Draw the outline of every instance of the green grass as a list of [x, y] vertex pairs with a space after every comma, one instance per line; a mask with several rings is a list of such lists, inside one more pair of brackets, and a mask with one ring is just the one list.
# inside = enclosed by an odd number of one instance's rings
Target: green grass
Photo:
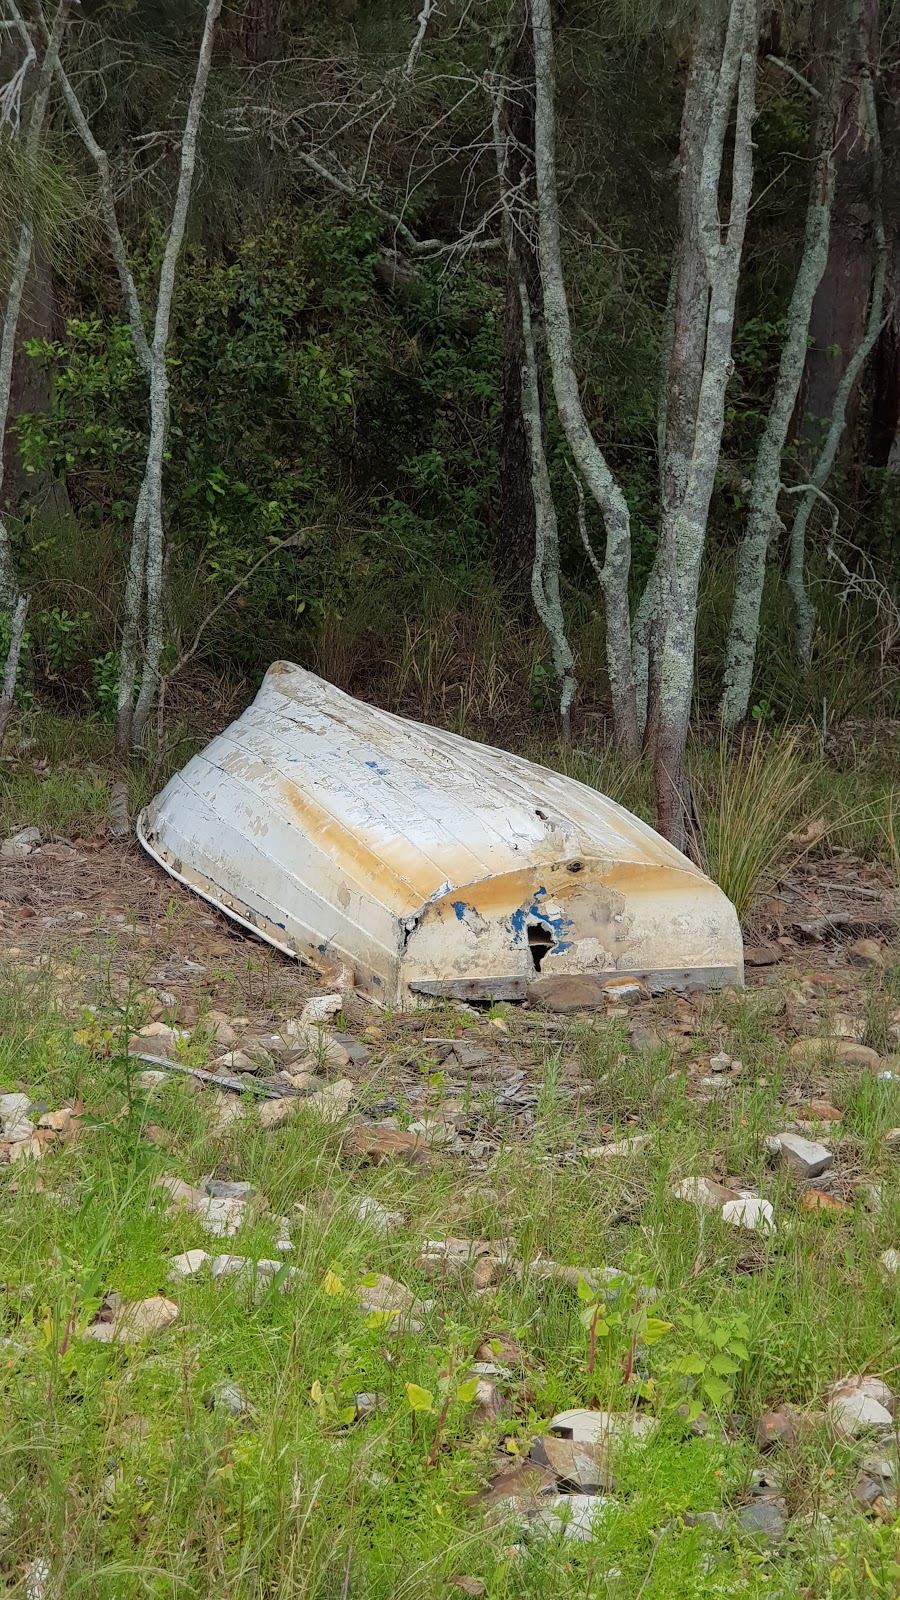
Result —
[[[751, 1427], [760, 1412], [783, 1401], [816, 1409], [829, 1382], [847, 1371], [886, 1372], [897, 1364], [897, 1300], [876, 1271], [876, 1255], [900, 1238], [900, 1164], [887, 1163], [880, 1136], [900, 1120], [900, 1088], [849, 1072], [833, 1085], [855, 1164], [885, 1186], [880, 1214], [858, 1206], [835, 1221], [801, 1215], [796, 1186], [767, 1168], [763, 1142], [793, 1081], [779, 1036], [780, 996], [771, 992], [709, 1002], [694, 1046], [739, 1054], [746, 1070], [729, 1093], [704, 1105], [688, 1093], [684, 1062], [667, 1051], [624, 1055], [621, 1030], [601, 1023], [573, 1027], [536, 1066], [538, 1097], [533, 1139], [508, 1138], [483, 1174], [453, 1155], [423, 1174], [403, 1168], [359, 1169], [342, 1151], [342, 1132], [303, 1112], [278, 1134], [264, 1134], [249, 1118], [224, 1139], [210, 1136], [208, 1099], [175, 1078], [151, 1096], [139, 1092], [120, 1062], [93, 1059], [54, 1003], [52, 974], [10, 977], [0, 991], [0, 1087], [23, 1085], [52, 1105], [79, 1094], [92, 1118], [78, 1142], [56, 1147], [37, 1168], [0, 1168], [0, 1317], [6, 1352], [0, 1374], [1, 1575], [10, 1594], [24, 1594], [27, 1563], [44, 1554], [52, 1565], [46, 1600], [81, 1595], [113, 1600], [142, 1596], [432, 1600], [459, 1573], [479, 1579], [494, 1600], [576, 1595], [666, 1600], [670, 1596], [848, 1597], [893, 1593], [897, 1535], [862, 1517], [851, 1498], [862, 1446], [837, 1445], [822, 1425], [778, 1463], [793, 1516], [790, 1538], [777, 1552], [762, 1550], [735, 1530], [685, 1529], [681, 1513], [739, 1506], [757, 1459]], [[445, 1233], [513, 1239], [519, 1259], [636, 1270], [657, 1288], [653, 1314], [674, 1325], [658, 1344], [637, 1350], [661, 1425], [651, 1444], [617, 1453], [615, 1499], [588, 1542], [526, 1539], [485, 1519], [476, 1503], [499, 1448], [524, 1448], [557, 1409], [596, 1403], [619, 1411], [631, 1403], [621, 1380], [628, 1333], [612, 1327], [591, 1373], [579, 1299], [568, 1286], [512, 1275], [481, 1297], [466, 1276], [428, 1283], [417, 1263], [422, 1240]], [[272, 1257], [282, 1215], [292, 1217], [294, 1289], [262, 1296], [204, 1277], [178, 1286], [179, 1319], [166, 1334], [126, 1349], [83, 1342], [79, 1335], [106, 1290], [136, 1299], [167, 1289], [167, 1258], [188, 1247]], [[675, 1413], [683, 1381], [673, 1375], [674, 1356], [701, 1348], [687, 1325], [691, 1305], [717, 1325], [746, 1316], [747, 1348], [721, 1419], [710, 1407], [708, 1435], [693, 1438]], [[269, 1206], [237, 1239], [211, 1243], [191, 1216], [169, 1217], [154, 1199], [154, 1178], [167, 1171], [196, 1182], [205, 1173], [250, 1180]], [[454, 1398], [435, 1451], [436, 1414], [410, 1411], [408, 1382], [439, 1396], [448, 1372], [454, 1393], [480, 1340], [505, 1333], [517, 1340], [525, 1367], [502, 1385], [507, 1414], [491, 1423]], [[769, 1245], [670, 1200], [673, 1179], [712, 1168], [760, 1183], [775, 1205], [780, 1232]], [[357, 1312], [352, 1287], [367, 1272], [384, 1272], [434, 1303], [419, 1331], [393, 1337]], [[570, 1154], [633, 1115], [654, 1141], [638, 1158], [601, 1165]], [[409, 1228], [383, 1239], [349, 1216], [348, 1200], [365, 1192], [408, 1214]], [[212, 1410], [205, 1400], [222, 1377], [240, 1384], [255, 1412], [243, 1420]], [[358, 1391], [383, 1395], [383, 1410], [352, 1423], [340, 1415]], [[174, 1145], [166, 1154], [141, 1136], [147, 1119], [169, 1130]], [[325, 1292], [330, 1271], [346, 1292]]]

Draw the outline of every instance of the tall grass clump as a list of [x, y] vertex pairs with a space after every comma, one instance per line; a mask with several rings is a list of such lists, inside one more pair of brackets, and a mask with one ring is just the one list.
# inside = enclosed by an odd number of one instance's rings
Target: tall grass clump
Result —
[[755, 897], [787, 850], [790, 834], [797, 826], [801, 807], [815, 776], [814, 769], [805, 759], [797, 731], [784, 731], [773, 734], [759, 724], [752, 735], [744, 734], [737, 745], [724, 733], [695, 781], [700, 809], [700, 833], [709, 872], [732, 902], [743, 920]]

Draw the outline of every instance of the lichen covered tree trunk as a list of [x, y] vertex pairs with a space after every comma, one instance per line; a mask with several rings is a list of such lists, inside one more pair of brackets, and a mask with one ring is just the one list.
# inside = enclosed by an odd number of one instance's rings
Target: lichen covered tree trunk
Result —
[[[705, 58], [691, 65], [682, 123], [679, 251], [685, 255], [684, 279], [696, 282], [693, 295], [682, 297], [676, 289], [676, 325], [672, 362], [685, 370], [673, 437], [691, 439], [687, 460], [664, 461], [664, 478], [669, 478], [657, 556], [657, 600], [650, 642], [647, 742], [650, 750], [657, 826], [680, 850], [689, 848], [692, 804], [685, 757], [693, 690], [698, 586], [710, 504], [721, 446], [738, 281], [752, 186], [752, 147], [758, 22], [756, 0], [731, 0], [723, 44], [709, 23], [715, 19], [710, 7], [704, 5], [695, 23], [694, 53]], [[720, 221], [720, 191], [725, 147], [736, 96], [727, 223]], [[696, 324], [684, 330], [677, 324], [680, 316]], [[692, 406], [695, 412], [693, 430], [685, 420]], [[699, 383], [694, 369], [699, 353]]]

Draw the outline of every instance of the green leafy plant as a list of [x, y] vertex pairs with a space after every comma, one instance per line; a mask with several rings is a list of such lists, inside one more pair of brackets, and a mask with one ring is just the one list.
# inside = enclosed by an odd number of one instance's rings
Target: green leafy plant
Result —
[[688, 1420], [694, 1421], [708, 1404], [718, 1411], [725, 1409], [733, 1399], [733, 1380], [743, 1362], [749, 1359], [749, 1322], [745, 1314], [737, 1312], [728, 1318], [711, 1314], [698, 1307], [689, 1307], [676, 1324], [680, 1352], [667, 1364], [667, 1375], [676, 1380], [676, 1400], [683, 1404], [685, 1390], [689, 1396], [687, 1403]]

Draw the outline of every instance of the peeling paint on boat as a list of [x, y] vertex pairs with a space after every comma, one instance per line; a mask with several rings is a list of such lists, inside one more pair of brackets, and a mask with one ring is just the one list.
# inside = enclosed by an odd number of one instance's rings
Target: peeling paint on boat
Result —
[[720, 889], [647, 825], [587, 786], [520, 758], [367, 706], [299, 667], [281, 662], [272, 665], [253, 704], [175, 777], [138, 818], [138, 838], [169, 873], [278, 948], [315, 964], [330, 956], [352, 967], [359, 985], [386, 1002], [466, 982], [519, 984], [541, 973], [640, 974], [655, 987], [670, 986], [681, 971], [694, 982], [742, 981], [742, 944], [736, 913]]

